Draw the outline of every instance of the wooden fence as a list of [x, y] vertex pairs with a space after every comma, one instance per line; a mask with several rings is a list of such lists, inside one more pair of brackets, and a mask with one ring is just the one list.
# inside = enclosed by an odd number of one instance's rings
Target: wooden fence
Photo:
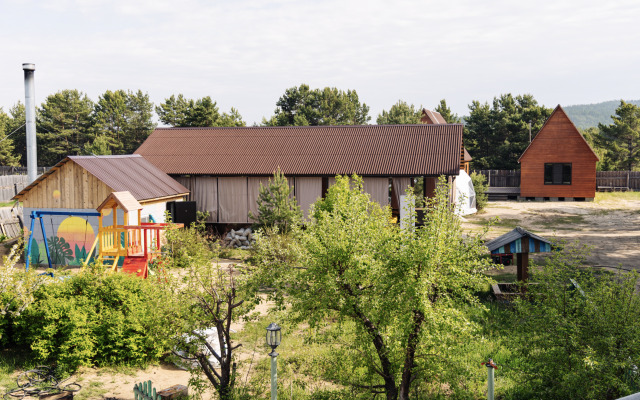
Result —
[[8, 208], [0, 208], [0, 233], [4, 235], [8, 238], [14, 238], [20, 235], [21, 229], [20, 221], [17, 217], [18, 213], [23, 213], [21, 208], [12, 209]]
[[0, 202], [7, 202], [11, 200], [11, 198], [21, 191], [28, 184], [28, 180], [27, 175], [0, 175]]
[[[640, 171], [596, 171], [596, 187], [600, 190], [627, 190], [640, 191]], [[520, 170], [478, 170], [474, 172], [484, 175], [490, 187], [520, 187]]]
[[620, 189], [637, 191], [640, 190], [640, 171], [598, 171], [596, 174], [596, 185], [599, 190], [615, 190]]
[[[0, 166], [0, 175], [26, 175], [27, 173], [27, 167], [20, 167], [4, 166]], [[47, 171], [50, 167], [37, 167], [36, 174], [40, 175]]]
[[476, 170], [475, 172], [484, 175], [487, 181], [489, 187], [520, 187], [520, 170]]

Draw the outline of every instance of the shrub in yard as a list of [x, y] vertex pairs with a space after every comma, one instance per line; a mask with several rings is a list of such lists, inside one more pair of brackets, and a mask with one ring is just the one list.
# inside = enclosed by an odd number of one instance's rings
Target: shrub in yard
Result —
[[39, 362], [56, 363], [62, 367], [72, 369], [81, 365], [111, 365], [115, 364], [142, 365], [157, 359], [167, 350], [167, 340], [158, 329], [157, 322], [162, 309], [157, 305], [162, 303], [162, 294], [152, 281], [125, 274], [102, 275], [83, 273], [61, 281], [54, 281], [39, 288], [34, 295], [34, 302], [18, 317], [14, 318], [16, 340], [19, 344], [30, 348]]
[[488, 200], [488, 193], [487, 195], [488, 187], [486, 177], [482, 174], [478, 173], [474, 171], [470, 175], [474, 188], [476, 195], [476, 207], [478, 211], [479, 211], [486, 207]]
[[438, 357], [433, 357], [434, 351], [448, 340], [443, 334], [460, 337], [473, 328], [473, 324], [458, 310], [461, 305], [481, 306], [474, 294], [475, 290], [486, 286], [488, 279], [482, 272], [492, 267], [482, 255], [487, 251], [481, 244], [481, 237], [463, 234], [458, 217], [452, 212], [449, 202], [449, 188], [443, 178], [438, 182], [436, 198], [427, 200], [424, 226], [414, 227], [415, 213], [410, 213], [402, 225], [390, 223], [390, 209], [378, 206], [364, 191], [361, 177], [336, 177], [336, 183], [329, 188], [325, 197], [314, 204], [312, 217], [293, 244], [296, 248], [291, 252], [280, 242], [257, 243], [258, 274], [275, 289], [273, 294], [278, 302], [286, 302], [293, 322], [306, 322], [311, 329], [323, 329], [327, 320], [353, 324], [354, 332], [350, 341], [343, 344], [335, 358], [352, 355], [358, 374], [346, 374], [342, 385], [356, 389], [369, 399], [380, 393], [388, 399], [407, 400], [421, 382], [430, 381], [440, 366]]
[[286, 233], [295, 226], [300, 224], [302, 217], [301, 211], [294, 197], [291, 195], [293, 188], [289, 186], [288, 182], [286, 178], [279, 168], [274, 173], [272, 181], [271, 177], [267, 186], [260, 184], [258, 200], [257, 199], [258, 211], [257, 216], [250, 213], [250, 218], [256, 221], [256, 228], [276, 228], [281, 232]]
[[7, 343], [9, 338], [6, 332], [12, 318], [19, 316], [34, 300], [33, 294], [38, 287], [48, 280], [48, 276], [41, 276], [37, 275], [34, 269], [27, 271], [23, 268], [15, 266], [24, 252], [21, 240], [11, 248], [9, 255], [4, 256], [0, 265], [0, 345]]
[[614, 399], [640, 391], [640, 298], [634, 289], [638, 281], [638, 272], [603, 273], [599, 274], [579, 268], [582, 253], [567, 245], [563, 252], [554, 254], [547, 263], [532, 274], [532, 280], [538, 284], [529, 286], [530, 300], [517, 302], [516, 309], [520, 330], [515, 333], [513, 346], [522, 360], [527, 360], [520, 365], [527, 383], [510, 398], [603, 399]]

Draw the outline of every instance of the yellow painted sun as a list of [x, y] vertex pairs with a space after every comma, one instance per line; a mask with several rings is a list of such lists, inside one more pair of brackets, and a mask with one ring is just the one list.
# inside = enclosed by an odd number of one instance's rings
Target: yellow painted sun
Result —
[[56, 199], [60, 199], [61, 195], [61, 194], [60, 190], [57, 190], [57, 189], [53, 191], [53, 198]]
[[91, 247], [95, 238], [95, 233], [92, 227], [84, 218], [76, 217], [68, 217], [58, 226], [57, 236], [64, 238], [66, 242], [68, 242], [73, 252], [76, 244], [80, 250], [84, 247], [88, 251]]

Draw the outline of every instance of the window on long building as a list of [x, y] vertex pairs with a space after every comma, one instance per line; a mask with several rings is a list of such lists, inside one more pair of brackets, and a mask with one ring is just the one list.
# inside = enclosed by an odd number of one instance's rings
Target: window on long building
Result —
[[572, 181], [572, 163], [545, 163], [544, 168], [544, 185], [571, 185]]

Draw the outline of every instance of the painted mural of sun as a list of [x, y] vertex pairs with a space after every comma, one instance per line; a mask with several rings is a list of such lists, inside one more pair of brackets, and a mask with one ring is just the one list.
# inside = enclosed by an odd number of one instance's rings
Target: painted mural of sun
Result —
[[95, 238], [95, 232], [91, 226], [84, 218], [76, 217], [68, 217], [59, 225], [57, 233], [58, 237], [64, 238], [66, 242], [70, 245], [72, 251], [75, 251], [75, 246], [77, 245], [79, 249], [85, 248], [88, 251], [92, 245]]

